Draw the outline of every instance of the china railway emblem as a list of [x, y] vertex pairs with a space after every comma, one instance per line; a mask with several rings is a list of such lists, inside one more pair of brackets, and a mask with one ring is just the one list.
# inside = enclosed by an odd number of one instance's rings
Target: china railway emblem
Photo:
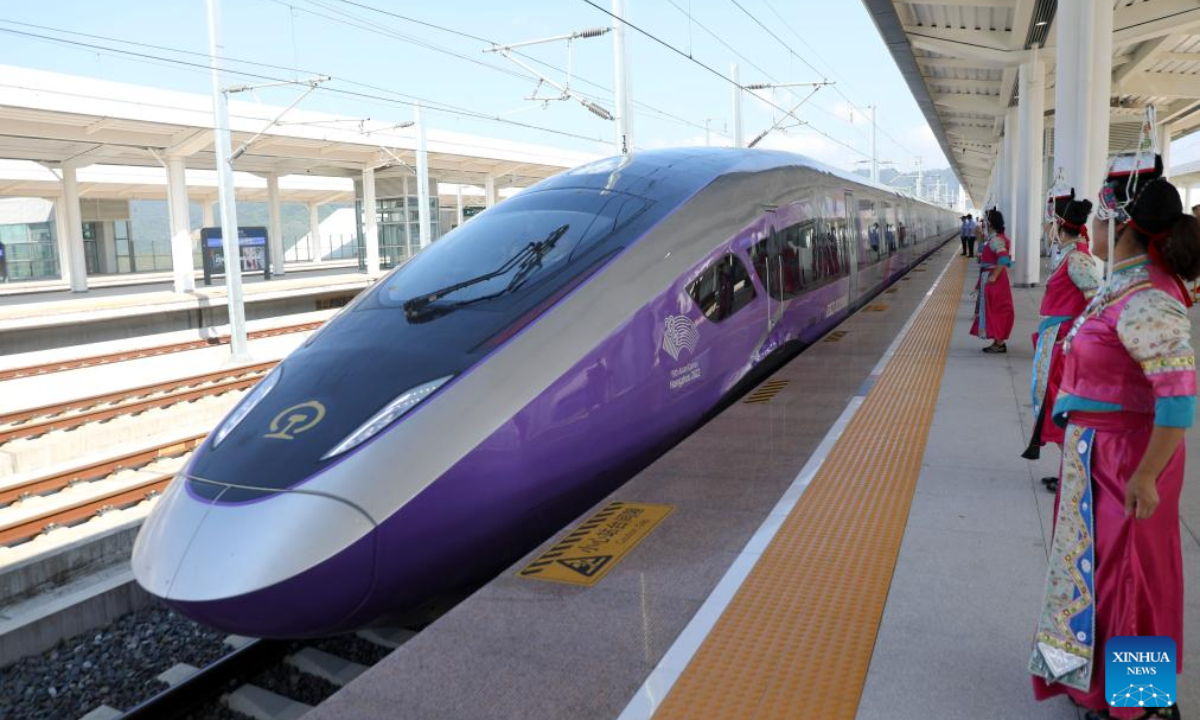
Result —
[[672, 315], [666, 317], [664, 323], [664, 332], [662, 347], [674, 360], [678, 360], [684, 349], [694, 352], [699, 340], [699, 332], [695, 324], [689, 317], [682, 315]]
[[314, 400], [298, 404], [285, 409], [276, 415], [271, 421], [269, 426], [270, 432], [263, 436], [267, 438], [287, 440], [293, 440], [294, 436], [310, 429], [316, 425], [324, 418], [326, 410], [323, 404], [318, 401]]

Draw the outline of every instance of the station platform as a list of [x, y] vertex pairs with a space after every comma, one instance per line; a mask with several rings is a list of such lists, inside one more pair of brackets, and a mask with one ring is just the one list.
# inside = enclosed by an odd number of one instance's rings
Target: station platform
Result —
[[[166, 284], [102, 287], [83, 295], [60, 292], [0, 296], [0, 340], [3, 354], [32, 352], [162, 333], [228, 324], [227, 293], [222, 280], [211, 286], [199, 286], [191, 293], [176, 293]], [[354, 269], [336, 267], [313, 270], [264, 281], [261, 274], [244, 276], [243, 289], [245, 316], [249, 320], [323, 310], [340, 307], [373, 282], [371, 277]]]
[[[92, 275], [88, 277], [88, 293], [93, 294], [98, 290], [105, 290], [113, 288], [138, 288], [146, 291], [168, 289], [173, 285], [173, 273], [168, 270], [119, 274]], [[70, 290], [69, 282], [59, 279], [0, 282], [0, 305], [8, 298], [27, 298], [22, 301], [37, 301], [36, 295], [56, 295], [58, 299], [79, 297]], [[357, 259], [345, 260], [302, 262], [287, 262], [286, 274], [349, 272], [358, 267]], [[253, 282], [261, 278], [261, 274], [248, 274], [243, 277], [244, 282]], [[194, 276], [197, 284], [203, 283], [203, 271], [195, 271]]]
[[[1038, 479], [1056, 471], [1058, 451], [1048, 447], [1034, 464], [1020, 458], [1031, 424], [1027, 384], [1041, 289], [1015, 291], [1018, 320], [1007, 355], [985, 355], [969, 332], [975, 266], [949, 244], [754, 390], [581, 517], [305, 716], [309, 720], [409, 717], [427, 720], [715, 718], [1083, 718], [1065, 698], [1035, 703], [1026, 666], [1045, 578], [1052, 500]], [[1188, 587], [1187, 632], [1194, 639], [1200, 623], [1200, 499], [1185, 493], [1182, 529]], [[1200, 660], [1194, 642], [1187, 646], [1178, 700], [1185, 713], [1200, 706]], [[585, 545], [607, 529], [610, 556]], [[1200, 476], [1193, 451], [1187, 476]]]

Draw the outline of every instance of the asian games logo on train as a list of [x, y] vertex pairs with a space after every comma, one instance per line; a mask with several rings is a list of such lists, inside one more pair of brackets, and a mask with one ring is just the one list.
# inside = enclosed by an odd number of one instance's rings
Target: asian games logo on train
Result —
[[674, 360], [678, 360], [685, 347], [689, 352], [694, 352], [699, 339], [699, 332], [694, 322], [688, 317], [684, 315], [668, 315], [664, 321], [664, 332], [662, 347]]

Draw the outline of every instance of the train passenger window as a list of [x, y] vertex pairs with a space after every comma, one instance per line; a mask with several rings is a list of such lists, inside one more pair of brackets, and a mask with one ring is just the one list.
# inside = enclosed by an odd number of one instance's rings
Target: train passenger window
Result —
[[754, 299], [755, 293], [753, 285], [743, 263], [732, 254], [727, 254], [708, 267], [691, 285], [688, 290], [690, 296], [708, 319], [715, 322], [719, 322], [732, 315]]
[[858, 204], [859, 222], [864, 236], [860, 242], [859, 260], [863, 263], [868, 263], [878, 258], [879, 249], [879, 229], [875, 214], [875, 204], [873, 200], [867, 199], [859, 199]]
[[760, 280], [771, 296], [777, 300], [786, 300], [799, 294], [804, 287], [804, 272], [801, 263], [801, 239], [799, 226], [793, 226], [779, 233], [772, 229], [768, 236], [751, 247], [749, 251], [752, 263]]

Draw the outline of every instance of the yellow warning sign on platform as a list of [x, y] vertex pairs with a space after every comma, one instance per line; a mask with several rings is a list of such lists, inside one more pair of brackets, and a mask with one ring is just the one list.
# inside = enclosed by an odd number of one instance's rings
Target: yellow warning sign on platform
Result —
[[673, 509], [671, 505], [613, 502], [570, 532], [557, 543], [519, 572], [520, 577], [588, 586], [594, 585], [625, 555], [640, 543]]

